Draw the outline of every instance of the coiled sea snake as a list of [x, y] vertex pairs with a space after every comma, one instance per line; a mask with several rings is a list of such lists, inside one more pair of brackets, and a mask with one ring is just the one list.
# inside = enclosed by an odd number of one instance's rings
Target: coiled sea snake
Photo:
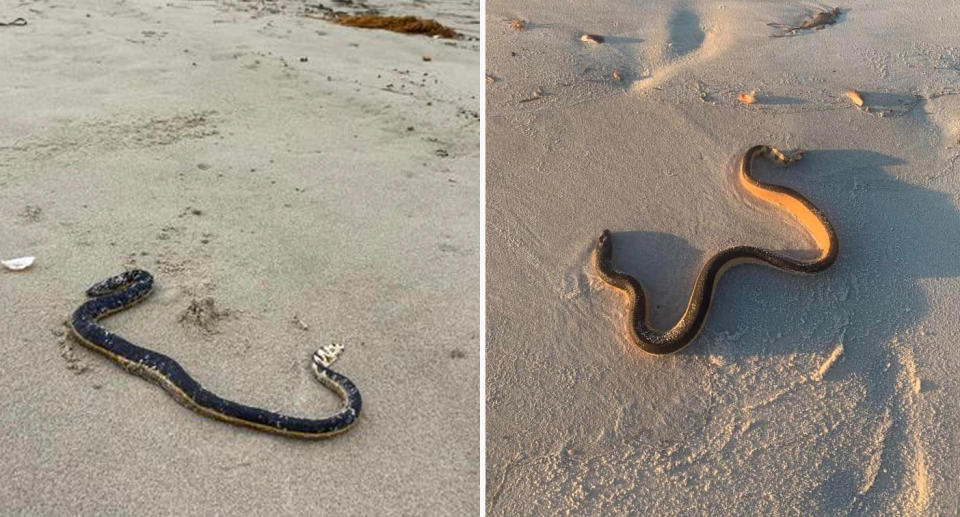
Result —
[[337, 413], [327, 418], [315, 420], [288, 416], [226, 400], [205, 389], [186, 372], [174, 359], [138, 346], [108, 331], [97, 323], [99, 319], [132, 306], [149, 295], [153, 286], [153, 276], [144, 270], [131, 270], [93, 285], [85, 292], [91, 299], [80, 306], [73, 314], [69, 321], [71, 329], [80, 342], [112, 359], [129, 371], [158, 384], [179, 402], [202, 415], [268, 432], [299, 438], [322, 438], [336, 435], [347, 430], [357, 421], [361, 408], [361, 397], [357, 387], [347, 378], [328, 368], [343, 349], [342, 345], [328, 345], [313, 354], [313, 372], [319, 382], [339, 395], [343, 403]]
[[696, 338], [704, 326], [717, 283], [727, 268], [743, 263], [767, 264], [785, 271], [797, 273], [814, 273], [824, 270], [834, 262], [838, 251], [838, 241], [831, 224], [822, 212], [801, 194], [787, 187], [763, 183], [752, 176], [752, 166], [755, 158], [762, 155], [777, 165], [786, 166], [800, 159], [802, 154], [788, 156], [773, 147], [760, 145], [749, 148], [739, 161], [738, 180], [749, 194], [779, 207], [792, 214], [812, 236], [820, 250], [820, 255], [814, 260], [799, 260], [765, 249], [749, 246], [738, 246], [718, 252], [704, 264], [695, 282], [686, 309], [677, 323], [670, 329], [663, 331], [650, 327], [648, 298], [642, 285], [633, 277], [615, 269], [610, 231], [605, 229], [597, 242], [594, 254], [595, 265], [600, 277], [609, 284], [625, 292], [629, 299], [627, 329], [630, 339], [645, 352], [658, 355], [671, 354], [684, 348]]

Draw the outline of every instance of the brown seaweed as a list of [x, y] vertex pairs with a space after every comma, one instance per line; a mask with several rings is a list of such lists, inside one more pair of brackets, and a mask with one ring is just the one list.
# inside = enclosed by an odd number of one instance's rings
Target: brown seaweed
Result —
[[389, 30], [394, 32], [412, 34], [422, 34], [452, 39], [457, 38], [458, 32], [431, 19], [425, 19], [413, 16], [388, 16], [372, 13], [354, 15], [340, 15], [335, 17], [334, 21], [341, 25], [364, 28]]

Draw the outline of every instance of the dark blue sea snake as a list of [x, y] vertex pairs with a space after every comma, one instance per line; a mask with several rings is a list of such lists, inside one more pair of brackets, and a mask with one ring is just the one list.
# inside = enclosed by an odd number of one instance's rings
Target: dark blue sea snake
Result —
[[205, 416], [271, 433], [300, 438], [322, 438], [334, 436], [351, 428], [356, 422], [361, 410], [361, 396], [355, 385], [346, 377], [330, 369], [330, 365], [344, 348], [340, 345], [327, 345], [313, 354], [313, 372], [319, 382], [339, 395], [343, 402], [341, 408], [332, 416], [321, 419], [310, 419], [288, 416], [224, 399], [205, 389], [195, 380], [172, 358], [136, 345], [100, 326], [98, 320], [118, 311], [124, 310], [146, 298], [152, 292], [153, 278], [149, 271], [131, 270], [97, 283], [85, 292], [90, 299], [75, 311], [68, 322], [77, 339], [86, 346], [107, 356], [129, 371], [158, 384], [180, 403]]

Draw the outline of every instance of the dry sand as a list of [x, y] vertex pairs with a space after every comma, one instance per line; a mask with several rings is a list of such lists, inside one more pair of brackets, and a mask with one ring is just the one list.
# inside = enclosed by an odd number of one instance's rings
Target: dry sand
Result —
[[[489, 1], [488, 6], [487, 166], [487, 494], [491, 515], [748, 515], [952, 515], [960, 511], [960, 449], [959, 369], [960, 246], [960, 48], [956, 37], [960, 14], [957, 2], [850, 2], [835, 26], [778, 39], [768, 22], [796, 24], [819, 7], [808, 2], [700, 1], [569, 3]], [[812, 247], [800, 228], [773, 209], [750, 201], [733, 187], [736, 154], [757, 143], [809, 150], [803, 161], [784, 171], [761, 166], [762, 177], [789, 185], [811, 198], [835, 224], [840, 242], [840, 257], [828, 272], [803, 278], [756, 266], [737, 267], [724, 276], [704, 333], [689, 349], [670, 357], [645, 356], [620, 333], [624, 298], [600, 282], [589, 265], [590, 250], [604, 227], [613, 231], [618, 266], [643, 280], [652, 298], [654, 323], [668, 327], [682, 312], [694, 276], [707, 256], [730, 245], [750, 244], [792, 251]], [[852, 87], [861, 91], [869, 111], [854, 106], [843, 94]], [[757, 104], [741, 105], [736, 94], [757, 89]], [[583, 33], [603, 36], [603, 44], [580, 41]], [[528, 21], [523, 30], [510, 27], [512, 18]]]
[[[0, 18], [27, 17], [27, 27], [0, 27], [0, 256], [37, 255], [37, 265], [23, 273], [0, 272], [0, 513], [39, 515], [275, 515], [466, 515], [480, 512], [479, 406], [480, 301], [479, 45], [471, 40], [449, 41], [342, 27], [303, 16], [302, 5], [270, 2], [110, 2], [87, 6], [41, 1], [4, 6]], [[365, 400], [358, 426], [338, 438], [319, 442], [289, 440], [195, 416], [160, 390], [66, 338], [62, 321], [81, 302], [87, 285], [130, 267], [152, 270], [159, 286], [148, 302], [106, 320], [107, 326], [133, 341], [176, 358], [204, 385], [226, 398], [305, 416], [324, 414], [338, 405], [335, 396], [316, 383], [309, 371], [309, 357], [317, 347], [336, 340], [347, 346], [335, 368], [356, 382]], [[477, 1], [448, 6], [437, 17], [467, 34], [477, 31]]]

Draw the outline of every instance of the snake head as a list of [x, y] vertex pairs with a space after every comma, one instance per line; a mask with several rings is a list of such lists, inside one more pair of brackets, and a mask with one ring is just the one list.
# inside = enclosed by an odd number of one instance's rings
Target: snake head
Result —
[[598, 248], [603, 246], [607, 244], [611, 237], [611, 232], [607, 229], [602, 231], [601, 235], [598, 240]]
[[342, 344], [332, 343], [317, 350], [313, 355], [313, 361], [316, 367], [322, 369], [327, 369], [338, 357], [345, 347]]
[[153, 277], [149, 272], [142, 270], [130, 270], [104, 280], [93, 285], [86, 290], [87, 297], [100, 297], [109, 295], [125, 289], [136, 283], [143, 283], [150, 287], [153, 282]]
[[607, 229], [605, 229], [597, 240], [597, 244], [595, 249], [599, 260], [610, 260], [612, 257], [612, 233]]

